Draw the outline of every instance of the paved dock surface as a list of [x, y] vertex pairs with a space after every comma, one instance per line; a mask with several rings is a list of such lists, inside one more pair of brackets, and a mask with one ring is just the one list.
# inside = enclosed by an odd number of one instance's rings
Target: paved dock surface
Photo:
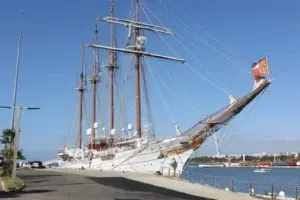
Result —
[[86, 170], [46, 169], [48, 170], [20, 170], [19, 175], [24, 179], [27, 186], [20, 194], [11, 194], [5, 195], [0, 192], [0, 199], [3, 198], [7, 200], [81, 200], [140, 200], [209, 200], [213, 199], [218, 200], [253, 200], [257, 199], [248, 195], [234, 193], [201, 185], [160, 176], [141, 174], [114, 172]]
[[85, 176], [85, 174], [81, 175], [74, 173], [62, 173], [54, 171], [34, 170], [21, 170], [19, 174], [25, 181], [27, 187], [19, 194], [6, 194], [0, 193], [0, 199], [2, 198], [6, 200], [70, 200], [116, 200], [142, 200], [146, 199], [153, 200], [196, 200], [207, 200], [210, 198], [204, 198], [186, 194], [179, 192], [128, 179], [122, 176], [100, 177]]
[[[112, 178], [113, 177], [123, 177], [129, 180], [135, 181], [144, 184], [155, 186], [160, 188], [164, 188], [171, 192], [171, 191], [175, 191], [186, 194], [193, 195], [187, 199], [194, 199], [191, 197], [195, 197], [197, 199], [205, 199], [228, 200], [257, 200], [257, 198], [252, 197], [246, 194], [236, 193], [231, 192], [215, 188], [194, 183], [191, 183], [187, 181], [183, 181], [176, 179], [172, 179], [167, 177], [155, 175], [141, 174], [135, 173], [129, 172], [131, 173], [124, 173], [113, 171], [86, 170], [82, 171], [82, 170], [59, 169], [60, 172], [66, 173], [79, 174], [84, 176], [99, 177], [103, 178], [108, 177]], [[50, 170], [58, 171], [54, 169], [50, 169]]]

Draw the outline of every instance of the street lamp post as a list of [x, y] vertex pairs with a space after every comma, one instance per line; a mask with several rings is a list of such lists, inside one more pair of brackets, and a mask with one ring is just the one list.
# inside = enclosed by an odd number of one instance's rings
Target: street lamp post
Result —
[[23, 21], [24, 11], [21, 9], [20, 8], [22, 16], [21, 19], [21, 30], [19, 34], [18, 43], [18, 47], [16, 63], [16, 67], [14, 83], [13, 101], [12, 106], [12, 112], [11, 125], [11, 129], [14, 129], [15, 116], [16, 102], [17, 98], [18, 80], [19, 71], [20, 59], [21, 47], [22, 41], [23, 27], [22, 29], [23, 23]]
[[33, 107], [25, 107], [17, 106], [13, 108], [9, 106], [0, 106], [0, 108], [15, 109], [16, 111], [17, 116], [15, 129], [14, 148], [13, 160], [12, 175], [11, 177], [13, 182], [17, 181], [16, 180], [16, 170], [17, 156], [19, 140], [20, 127], [21, 115], [22, 110], [26, 109], [27, 110], [38, 110], [41, 108]]

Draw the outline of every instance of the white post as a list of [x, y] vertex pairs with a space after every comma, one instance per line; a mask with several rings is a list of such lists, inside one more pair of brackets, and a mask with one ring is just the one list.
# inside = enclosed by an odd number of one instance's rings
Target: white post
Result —
[[13, 162], [12, 173], [11, 177], [13, 182], [17, 181], [16, 180], [16, 172], [17, 156], [18, 149], [19, 137], [20, 128], [21, 112], [22, 108], [19, 106], [17, 106], [16, 109], [17, 117], [16, 121], [15, 134], [14, 143], [14, 147]]
[[215, 133], [213, 133], [213, 136], [215, 141], [216, 149], [217, 157], [220, 157], [219, 146], [218, 139]]
[[12, 115], [11, 124], [11, 128], [14, 129], [15, 112], [16, 101], [17, 95], [18, 80], [19, 68], [20, 52], [22, 36], [22, 29], [19, 35], [18, 49], [17, 54], [16, 68], [14, 84], [13, 102], [12, 109]]

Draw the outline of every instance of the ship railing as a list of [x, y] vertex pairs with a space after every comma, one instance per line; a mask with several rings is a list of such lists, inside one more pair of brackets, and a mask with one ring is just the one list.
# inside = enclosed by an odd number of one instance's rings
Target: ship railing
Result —
[[180, 177], [180, 173], [182, 173], [178, 170], [174, 170], [174, 168], [168, 167], [161, 167], [161, 172], [160, 170], [161, 175], [170, 177], [174, 178], [178, 178]]
[[253, 180], [238, 179], [234, 177], [230, 176], [217, 176], [205, 174], [201, 174], [196, 172], [190, 171], [183, 171], [175, 170], [171, 167], [163, 167], [161, 170], [161, 174], [169, 178], [176, 179], [202, 185], [208, 187], [212, 187], [231, 192], [246, 194], [259, 198], [275, 200], [275, 199], [296, 200], [300, 200], [300, 195], [299, 191], [300, 187], [300, 184], [288, 184], [282, 181], [276, 181], [276, 183], [271, 182], [267, 178], [265, 182]]

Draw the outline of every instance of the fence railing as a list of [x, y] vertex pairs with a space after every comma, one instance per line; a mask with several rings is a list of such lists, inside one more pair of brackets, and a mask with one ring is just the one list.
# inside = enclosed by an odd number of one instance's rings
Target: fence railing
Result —
[[300, 185], [294, 185], [288, 184], [284, 182], [271, 183], [269, 182], [265, 183], [256, 181], [236, 179], [235, 177], [229, 176], [216, 176], [204, 174], [200, 174], [195, 172], [189, 171], [185, 171], [181, 172], [172, 168], [168, 168], [166, 167], [161, 170], [162, 175], [168, 177], [203, 185], [206, 186], [213, 187], [224, 190], [233, 192], [250, 194], [248, 195], [253, 196], [272, 199], [270, 200], [280, 199], [293, 200], [291, 199], [299, 200], [299, 191]]

